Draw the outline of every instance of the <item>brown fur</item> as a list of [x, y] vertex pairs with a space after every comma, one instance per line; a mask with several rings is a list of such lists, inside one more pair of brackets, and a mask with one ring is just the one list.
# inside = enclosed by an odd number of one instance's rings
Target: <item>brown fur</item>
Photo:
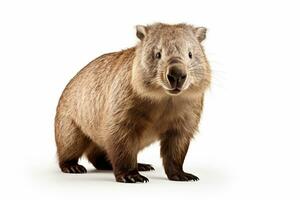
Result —
[[[168, 179], [180, 181], [195, 180], [199, 178], [183, 171], [182, 166], [191, 139], [196, 132], [202, 110], [204, 93], [210, 82], [210, 69], [200, 42], [205, 38], [205, 28], [196, 28], [192, 26], [183, 24], [173, 25], [155, 24], [148, 26], [137, 26], [137, 35], [141, 40], [136, 47], [113, 53], [103, 55], [91, 62], [76, 75], [66, 87], [60, 99], [55, 120], [55, 132], [59, 164], [62, 171], [70, 173], [81, 173], [86, 172], [85, 168], [78, 164], [78, 159], [85, 153], [89, 161], [98, 169], [113, 169], [117, 181], [124, 182], [143, 182], [149, 179], [139, 174], [137, 170], [149, 170], [154, 169], [149, 165], [137, 163], [137, 155], [139, 151], [157, 140], [161, 140], [161, 155]], [[168, 90], [172, 89], [167, 77], [170, 66], [174, 64], [182, 71], [187, 72], [187, 77], [179, 94], [173, 94]], [[162, 54], [160, 60], [155, 57], [157, 50]], [[189, 51], [193, 53], [192, 60], [188, 55]], [[169, 61], [175, 56], [178, 61]]]

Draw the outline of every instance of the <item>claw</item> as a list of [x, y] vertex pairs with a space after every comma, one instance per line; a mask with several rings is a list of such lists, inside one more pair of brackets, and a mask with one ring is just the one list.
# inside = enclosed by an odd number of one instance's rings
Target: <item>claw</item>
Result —
[[182, 172], [181, 172], [168, 176], [169, 179], [175, 181], [198, 181], [199, 179], [198, 177], [188, 173]]
[[133, 174], [128, 173], [123, 175], [121, 175], [117, 176], [116, 179], [117, 182], [129, 183], [133, 183], [140, 182], [144, 183], [150, 181], [147, 178], [141, 175], [137, 172]]
[[67, 173], [86, 173], [87, 171], [85, 167], [81, 165], [75, 164], [73, 165], [68, 165], [61, 167], [62, 172]]
[[152, 165], [148, 164], [138, 163], [138, 171], [148, 171], [155, 170]]

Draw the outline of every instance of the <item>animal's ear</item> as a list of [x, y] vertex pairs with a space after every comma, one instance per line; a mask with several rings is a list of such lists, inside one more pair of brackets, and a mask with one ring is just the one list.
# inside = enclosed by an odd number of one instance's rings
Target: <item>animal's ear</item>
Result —
[[146, 36], [147, 32], [147, 27], [142, 25], [137, 25], [136, 28], [136, 36], [141, 40]]
[[205, 27], [196, 27], [194, 31], [197, 38], [199, 42], [201, 42], [206, 38], [206, 34], [207, 30]]

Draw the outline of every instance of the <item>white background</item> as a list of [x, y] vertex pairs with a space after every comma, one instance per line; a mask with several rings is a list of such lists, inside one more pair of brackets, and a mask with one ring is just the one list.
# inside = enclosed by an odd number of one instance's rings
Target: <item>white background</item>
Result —
[[[296, 1], [196, 1], [164, 1], [160, 0], [142, 1], [50, 1], [12, 1], [0, 2], [0, 133], [1, 163], [0, 167], [1, 199], [27, 198], [36, 199], [110, 199], [114, 197], [122, 199], [159, 199], [163, 198], [192, 199], [299, 199], [300, 179], [299, 143], [300, 85], [300, 47], [299, 6]], [[67, 82], [84, 66], [94, 58], [104, 53], [120, 50], [135, 45], [137, 41], [134, 26], [138, 24], [149, 24], [155, 22], [177, 23], [184, 22], [209, 28], [204, 44], [213, 72], [213, 80], [212, 85], [206, 96], [205, 107], [198, 135], [192, 143], [185, 162], [185, 170], [199, 176], [200, 182], [181, 183], [168, 181], [163, 171], [159, 154], [159, 144], [154, 144], [139, 154], [139, 160], [153, 164], [157, 171], [142, 173], [151, 180], [146, 184], [122, 184], [114, 182], [113, 174], [109, 172], [97, 172], [84, 160], [80, 161], [89, 169], [89, 174], [79, 175], [68, 175], [60, 173], [56, 161], [54, 135], [54, 118], [56, 106], [60, 95]]]

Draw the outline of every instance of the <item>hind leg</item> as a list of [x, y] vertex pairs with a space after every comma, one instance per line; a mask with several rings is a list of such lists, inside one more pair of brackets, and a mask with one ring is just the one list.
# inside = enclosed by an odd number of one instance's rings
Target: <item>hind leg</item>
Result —
[[[101, 170], [112, 170], [112, 166], [110, 162], [107, 157], [107, 154], [104, 149], [101, 149], [97, 144], [93, 143], [91, 143], [86, 152], [87, 157], [88, 159], [93, 165], [96, 169]], [[151, 164], [138, 163], [138, 171], [147, 171], [154, 170], [154, 169]]]
[[57, 116], [55, 129], [56, 135], [57, 152], [59, 163], [60, 168], [62, 172], [67, 173], [85, 173], [88, 171], [83, 166], [78, 164], [78, 160], [82, 155], [90, 143], [90, 139], [86, 136], [81, 131], [74, 122], [69, 119], [63, 118], [58, 118]]
[[86, 155], [89, 161], [90, 162], [91, 162], [96, 169], [101, 170], [112, 170], [112, 166], [110, 162], [107, 157], [107, 155], [104, 149], [101, 148], [101, 147], [94, 143], [91, 143], [86, 151]]

